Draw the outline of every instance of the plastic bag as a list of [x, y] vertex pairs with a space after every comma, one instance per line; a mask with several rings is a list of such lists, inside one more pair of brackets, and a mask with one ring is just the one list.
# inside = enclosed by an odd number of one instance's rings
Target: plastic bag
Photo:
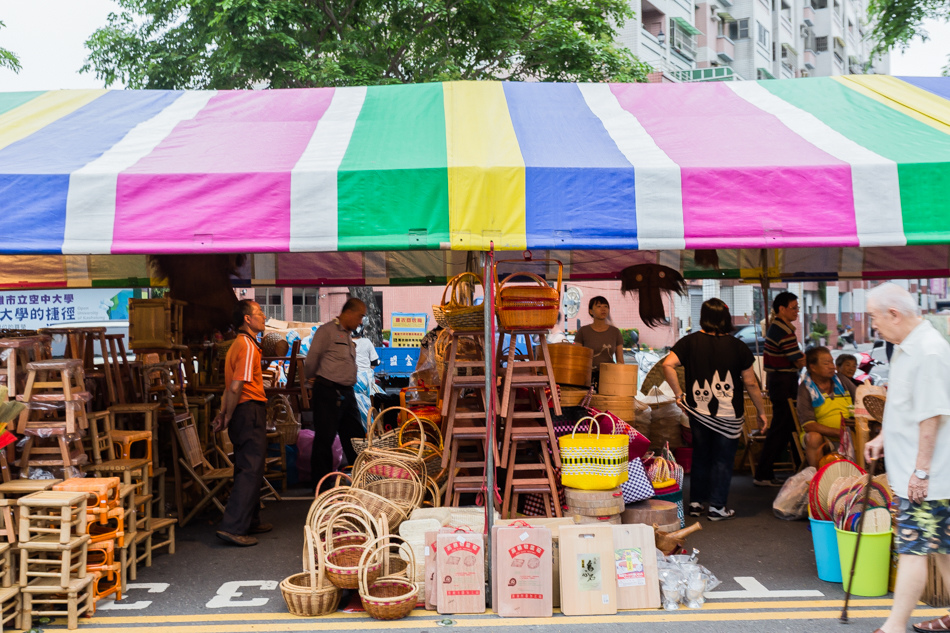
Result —
[[660, 581], [662, 605], [665, 610], [677, 610], [682, 603], [689, 608], [701, 608], [705, 601], [705, 593], [714, 589], [720, 585], [721, 581], [709, 570], [698, 563], [699, 550], [694, 549], [691, 555], [680, 555], [664, 556], [658, 549], [658, 573]]
[[785, 520], [797, 520], [806, 518], [808, 514], [808, 495], [809, 483], [817, 472], [814, 467], [808, 467], [786, 480], [773, 503], [773, 513], [779, 518]]

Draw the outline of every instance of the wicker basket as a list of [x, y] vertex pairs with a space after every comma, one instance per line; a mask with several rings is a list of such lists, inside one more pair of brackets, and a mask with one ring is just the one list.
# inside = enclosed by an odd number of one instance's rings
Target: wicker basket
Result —
[[420, 478], [426, 473], [426, 466], [423, 459], [424, 451], [423, 446], [419, 446], [418, 450], [411, 450], [399, 447], [398, 431], [396, 435], [396, 446], [392, 448], [380, 448], [376, 443], [375, 434], [382, 424], [385, 415], [388, 411], [399, 410], [409, 414], [410, 419], [405, 425], [414, 425], [418, 430], [420, 440], [424, 445], [426, 438], [425, 425], [412, 411], [403, 407], [390, 407], [379, 413], [371, 426], [367, 435], [367, 446], [358, 456], [353, 466], [354, 472], [361, 470], [367, 463], [380, 459], [393, 459], [403, 462], [405, 466], [415, 471]]
[[[417, 604], [419, 588], [412, 580], [416, 575], [415, 557], [412, 548], [405, 539], [395, 535], [389, 535], [375, 540], [364, 553], [360, 563], [358, 580], [361, 602], [368, 615], [379, 620], [394, 620], [401, 619], [409, 615]], [[395, 576], [389, 562], [401, 557], [404, 552], [407, 565], [404, 575]], [[383, 575], [374, 581], [370, 579], [373, 566], [373, 558], [384, 565]], [[398, 555], [389, 556], [389, 550], [393, 547], [398, 547]]]
[[282, 443], [286, 445], [295, 445], [302, 425], [294, 412], [289, 399], [286, 395], [278, 394], [268, 399], [267, 408], [267, 426], [276, 428], [276, 431], [280, 434]]
[[[308, 554], [304, 568], [304, 572], [287, 577], [280, 584], [281, 592], [289, 611], [292, 615], [311, 617], [327, 615], [336, 611], [339, 605], [341, 594], [339, 588], [329, 582], [326, 576], [325, 563], [322, 547], [308, 526], [304, 526]], [[316, 570], [313, 562], [316, 561]]]
[[[556, 325], [560, 308], [560, 299], [563, 271], [563, 265], [558, 260], [534, 260], [538, 261], [556, 261], [558, 265], [558, 276], [556, 288], [551, 288], [544, 279], [533, 273], [524, 271], [513, 273], [507, 277], [504, 283], [498, 281], [497, 264], [495, 270], [497, 291], [495, 303], [498, 320], [501, 327], [507, 330], [532, 329], [548, 329]], [[512, 280], [519, 277], [527, 277], [533, 281], [528, 284], [511, 284]], [[499, 263], [512, 260], [500, 260]]]
[[432, 308], [437, 322], [444, 328], [461, 332], [475, 331], [480, 333], [484, 328], [484, 305], [473, 305], [474, 296], [469, 296], [465, 289], [465, 285], [476, 283], [483, 286], [482, 279], [476, 274], [469, 272], [464, 272], [452, 278], [447, 284], [442, 297], [441, 304]]
[[876, 395], [865, 395], [863, 401], [864, 406], [868, 412], [872, 420], [879, 422], [883, 421], [883, 416], [886, 400], [884, 397]]
[[[351, 438], [351, 444], [358, 456], [371, 444], [379, 449], [392, 449], [398, 447], [398, 429], [392, 429], [389, 431], [382, 432], [382, 414], [377, 414], [374, 408], [369, 408], [367, 415], [367, 420], [375, 420], [370, 427], [365, 438]], [[373, 431], [377, 420], [380, 420], [380, 430]], [[370, 436], [375, 432], [379, 434], [371, 438]]]
[[[325, 527], [324, 540], [327, 544], [326, 571], [328, 579], [336, 586], [342, 589], [358, 589], [358, 576], [360, 560], [362, 556], [376, 539], [369, 540], [379, 534], [379, 527], [372, 522], [372, 518], [367, 518], [363, 510], [348, 504], [343, 511], [335, 512]], [[353, 543], [349, 538], [353, 533], [349, 531], [345, 532], [347, 536], [345, 544], [333, 546], [339, 540], [333, 536], [340, 521], [345, 521], [348, 526], [358, 525], [364, 529], [363, 533], [367, 538], [359, 543]], [[378, 578], [383, 565], [370, 565], [366, 572], [370, 578]]]
[[362, 467], [354, 471], [353, 488], [369, 491], [389, 499], [408, 513], [420, 505], [424, 494], [424, 484], [419, 475], [402, 460], [388, 458], [380, 458], [365, 462]]

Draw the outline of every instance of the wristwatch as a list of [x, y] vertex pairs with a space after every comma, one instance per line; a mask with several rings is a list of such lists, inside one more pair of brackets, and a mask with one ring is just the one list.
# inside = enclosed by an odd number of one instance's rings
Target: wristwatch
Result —
[[916, 469], [913, 474], [920, 480], [926, 480], [930, 477], [928, 471], [921, 469]]

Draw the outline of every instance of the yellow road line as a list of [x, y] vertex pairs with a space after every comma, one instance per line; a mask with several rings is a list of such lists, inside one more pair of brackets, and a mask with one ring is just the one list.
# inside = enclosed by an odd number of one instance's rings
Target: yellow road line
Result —
[[[457, 619], [456, 627], [553, 626], [605, 624], [751, 621], [776, 620], [836, 620], [841, 614], [837, 611], [784, 611], [737, 613], [717, 613], [687, 610], [670, 612], [662, 611], [641, 612], [635, 615], [554, 617], [550, 618], [487, 618]], [[309, 618], [295, 618], [294, 622], [223, 624], [209, 624], [169, 626], [167, 618], [160, 622], [163, 633], [256, 633], [310, 631], [345, 631], [378, 629], [383, 626], [388, 629], [415, 629], [427, 622], [434, 624], [441, 617], [434, 613], [428, 617], [422, 618], [414, 617], [382, 624], [378, 621], [364, 616], [358, 621], [327, 621]], [[890, 612], [885, 609], [849, 610], [849, 616], [853, 619], [885, 618]], [[914, 611], [913, 618], [931, 618], [946, 614], [944, 609], [921, 608]], [[113, 627], [82, 626], [83, 633], [114, 633], [117, 629]]]
[[[297, 620], [297, 616], [286, 613], [260, 613], [205, 613], [189, 615], [145, 616], [113, 616], [97, 615], [94, 620], [96, 623], [111, 624], [217, 622], [267, 620]], [[706, 612], [725, 610], [803, 609], [828, 608], [842, 608], [843, 600], [811, 600], [805, 601], [791, 600], [769, 601], [727, 602], [707, 602], [701, 611]], [[873, 599], [851, 599], [848, 608], [875, 607], [890, 607], [892, 600], [888, 598], [875, 598]], [[365, 618], [365, 613], [341, 613], [325, 617], [324, 621], [331, 620]], [[415, 618], [424, 618], [434, 616], [434, 612], [416, 610], [409, 616]], [[623, 614], [634, 615], [632, 611]], [[556, 608], [554, 613], [561, 613]]]

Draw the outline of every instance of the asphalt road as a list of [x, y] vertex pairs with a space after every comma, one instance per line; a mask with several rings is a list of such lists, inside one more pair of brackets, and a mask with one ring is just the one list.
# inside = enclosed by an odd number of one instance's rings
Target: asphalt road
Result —
[[[838, 623], [844, 596], [842, 586], [817, 580], [810, 533], [805, 521], [788, 522], [775, 518], [770, 505], [778, 489], [752, 487], [750, 475], [736, 476], [730, 503], [738, 511], [735, 520], [714, 523], [702, 518], [703, 530], [690, 536], [688, 544], [700, 550], [700, 561], [723, 581], [701, 610], [623, 612], [615, 616], [578, 618], [559, 615], [543, 619], [501, 619], [490, 613], [476, 616], [452, 616], [450, 629], [483, 630], [502, 627], [528, 631], [561, 632], [583, 626], [584, 630], [611, 631], [642, 630], [684, 633], [697, 630], [730, 632], [775, 631], [799, 633], [818, 631], [873, 631], [883, 620], [890, 602], [889, 597], [852, 599], [850, 611], [852, 625]], [[308, 501], [286, 501], [269, 504], [264, 517], [275, 524], [275, 531], [262, 536], [259, 546], [241, 549], [222, 544], [214, 536], [216, 517], [210, 514], [180, 530], [176, 555], [156, 555], [152, 568], [142, 568], [124, 600], [114, 603], [101, 603], [95, 618], [82, 620], [81, 631], [92, 633], [151, 629], [165, 633], [221, 633], [406, 629], [431, 633], [442, 628], [438, 614], [417, 609], [408, 619], [390, 623], [377, 622], [360, 613], [341, 613], [313, 620], [288, 615], [278, 587], [279, 580], [300, 570], [304, 523], [309, 506]], [[941, 616], [946, 610], [921, 607], [920, 618]], [[64, 628], [57, 622], [43, 629]]]

